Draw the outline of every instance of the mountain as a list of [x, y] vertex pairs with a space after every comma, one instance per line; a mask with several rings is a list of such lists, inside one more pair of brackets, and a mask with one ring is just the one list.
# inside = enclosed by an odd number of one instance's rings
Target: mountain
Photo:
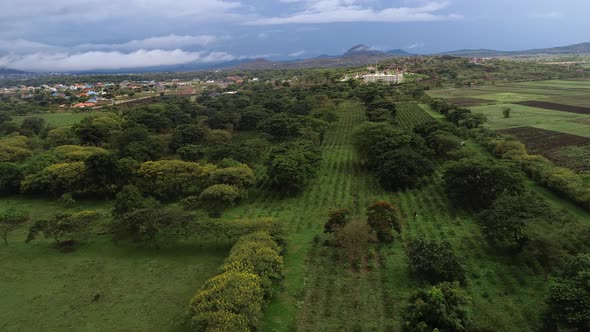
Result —
[[8, 68], [4, 67], [0, 67], [0, 78], [26, 78], [36, 76], [39, 74]]
[[501, 51], [489, 49], [465, 49], [441, 53], [438, 55], [447, 55], [471, 57], [483, 57], [506, 56], [523, 56], [546, 55], [556, 55], [579, 54], [590, 54], [590, 43], [586, 42], [572, 45], [558, 47], [512, 51]]
[[390, 50], [385, 52], [385, 54], [389, 55], [402, 56], [413, 56], [416, 54], [409, 53], [401, 49], [393, 49], [395, 50]]
[[372, 49], [372, 48], [367, 46], [363, 44], [360, 44], [353, 47], [347, 51], [343, 54], [342, 55], [343, 57], [364, 56], [384, 56], [385, 54], [384, 52]]

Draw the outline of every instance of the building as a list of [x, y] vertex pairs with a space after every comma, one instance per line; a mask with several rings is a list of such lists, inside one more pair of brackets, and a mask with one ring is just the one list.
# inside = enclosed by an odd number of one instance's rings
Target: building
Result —
[[403, 82], [404, 77], [403, 73], [390, 74], [380, 73], [376, 73], [374, 74], [366, 74], [362, 76], [363, 80], [367, 83], [383, 82], [390, 83], [398, 84]]

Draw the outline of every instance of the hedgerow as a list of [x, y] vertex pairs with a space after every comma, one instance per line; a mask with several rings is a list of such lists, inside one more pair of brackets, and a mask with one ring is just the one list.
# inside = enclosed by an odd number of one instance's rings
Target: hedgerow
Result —
[[281, 255], [285, 238], [279, 228], [279, 223], [268, 220], [253, 222], [228, 222], [222, 227], [214, 227], [225, 222], [217, 222], [208, 229], [216, 234], [220, 231], [227, 230], [229, 234], [241, 234], [221, 268], [223, 272], [206, 283], [191, 301], [189, 311], [192, 329], [196, 331], [250, 331], [259, 329], [264, 308], [272, 293], [273, 282], [279, 281], [283, 276], [283, 259]]

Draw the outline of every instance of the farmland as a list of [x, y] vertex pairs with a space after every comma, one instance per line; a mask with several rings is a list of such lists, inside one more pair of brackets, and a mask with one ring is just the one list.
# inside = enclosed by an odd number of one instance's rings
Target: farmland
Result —
[[400, 125], [405, 129], [411, 130], [416, 125], [421, 123], [432, 119], [432, 117], [421, 108], [418, 104], [414, 103], [398, 103], [396, 109], [397, 111], [396, 118]]
[[[570, 167], [577, 170], [586, 170], [587, 156], [590, 149], [585, 138], [590, 138], [590, 84], [590, 80], [557, 80], [513, 83], [504, 83], [488, 86], [449, 89], [430, 91], [430, 96], [445, 98], [451, 102], [456, 101], [475, 112], [485, 114], [487, 118], [486, 126], [503, 132], [512, 134], [522, 140], [533, 152], [540, 153], [561, 165]], [[552, 135], [525, 139], [532, 128], [537, 128], [541, 132], [580, 136], [572, 141], [568, 139], [562, 141], [553, 149], [542, 149], [534, 144], [540, 144], [539, 139], [551, 139]], [[510, 108], [510, 118], [505, 118], [502, 112], [506, 108]]]
[[[401, 312], [408, 298], [420, 284], [408, 274], [405, 242], [418, 237], [448, 241], [469, 266], [469, 291], [473, 299], [475, 319], [474, 326], [482, 328], [492, 326], [501, 330], [535, 331], [540, 325], [539, 317], [546, 285], [538, 265], [532, 264], [528, 267], [510, 264], [506, 258], [497, 255], [489, 248], [472, 215], [451, 207], [443, 190], [440, 170], [424, 187], [396, 192], [385, 192], [375, 177], [362, 168], [351, 144], [350, 132], [365, 119], [362, 106], [355, 103], [344, 103], [338, 108], [342, 118], [331, 130], [323, 147], [324, 159], [318, 177], [302, 195], [294, 198], [280, 198], [264, 193], [252, 196], [248, 202], [227, 212], [227, 216], [244, 218], [269, 215], [288, 224], [290, 232], [286, 261], [285, 289], [276, 295], [266, 313], [264, 330], [285, 331], [295, 326], [298, 331], [330, 331], [357, 328], [363, 330], [401, 330]], [[383, 199], [391, 201], [400, 208], [403, 219], [403, 231], [401, 236], [397, 236], [393, 244], [376, 249], [358, 271], [340, 260], [336, 251], [323, 245], [320, 235], [329, 211], [344, 207], [351, 209], [356, 220], [366, 218], [366, 208], [370, 203]], [[410, 129], [415, 125], [431, 118], [415, 104], [409, 103], [398, 107], [399, 122], [402, 127]], [[467, 149], [479, 154], [479, 147], [468, 141]], [[418, 215], [415, 221], [410, 217], [415, 211]]]

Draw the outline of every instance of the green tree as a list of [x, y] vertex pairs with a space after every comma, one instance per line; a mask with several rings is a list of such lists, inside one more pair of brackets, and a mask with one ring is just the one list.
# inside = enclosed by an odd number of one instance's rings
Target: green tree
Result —
[[188, 144], [190, 145], [185, 145], [181, 147], [177, 150], [177, 152], [181, 159], [184, 161], [196, 162], [204, 158], [205, 154], [205, 149], [200, 145]]
[[264, 132], [272, 136], [276, 140], [283, 140], [288, 138], [292, 138], [299, 137], [300, 124], [296, 116], [291, 115], [287, 113], [280, 113], [266, 119], [260, 122], [258, 128]]
[[42, 233], [44, 237], [54, 239], [57, 246], [70, 242], [86, 239], [90, 234], [96, 222], [101, 216], [100, 212], [87, 210], [72, 214], [66, 213], [60, 213], [49, 219], [45, 220], [38, 220], [30, 227], [26, 242], [28, 243], [34, 240]]
[[207, 188], [200, 194], [199, 198], [206, 210], [208, 210], [211, 217], [219, 218], [223, 210], [231, 206], [235, 205], [238, 201], [246, 196], [246, 194], [244, 190], [232, 185], [222, 184], [216, 184]]
[[207, 131], [205, 127], [199, 125], [189, 124], [181, 125], [177, 127], [172, 131], [172, 135], [170, 143], [170, 148], [172, 151], [176, 151], [182, 146], [186, 145], [203, 143], [207, 135]]
[[552, 320], [562, 327], [576, 329], [579, 331], [586, 331], [590, 330], [590, 255], [589, 254], [579, 255], [570, 260], [561, 273], [553, 279], [549, 289], [549, 294], [547, 300], [549, 307], [549, 315]]
[[144, 244], [148, 246], [158, 248], [158, 239], [164, 236], [169, 236], [174, 238], [181, 237], [187, 237], [195, 231], [194, 227], [195, 221], [194, 217], [173, 211], [164, 210], [159, 208], [149, 207], [146, 208], [136, 209], [124, 214], [117, 218], [111, 223], [110, 230], [115, 241], [128, 240]]
[[20, 168], [17, 164], [11, 163], [0, 163], [0, 195], [15, 194], [19, 193], [20, 183], [24, 177], [22, 172]]
[[47, 194], [59, 196], [67, 192], [77, 192], [86, 190], [85, 166], [84, 162], [75, 162], [73, 163], [60, 163], [49, 166], [37, 173], [26, 176], [21, 185], [21, 190], [26, 193]]
[[308, 142], [302, 141], [298, 142], [285, 143], [271, 148], [265, 161], [265, 165], [267, 168], [267, 174], [273, 186], [285, 193], [294, 193], [302, 190], [307, 182], [314, 177], [318, 169], [321, 158], [321, 152], [317, 146]]
[[511, 112], [511, 108], [509, 107], [503, 107], [502, 109], [502, 113], [504, 118], [510, 118]]
[[419, 290], [416, 294], [411, 297], [408, 304], [402, 313], [403, 321], [403, 325], [402, 330], [409, 332], [428, 332], [432, 331], [451, 332], [469, 331], [472, 319], [469, 309], [472, 300], [467, 296], [466, 292], [461, 289], [458, 283], [451, 283], [445, 282], [438, 285]]
[[157, 207], [158, 203], [156, 200], [148, 198], [144, 198], [141, 193], [136, 186], [132, 185], [125, 185], [116, 195], [112, 212], [115, 217], [119, 217], [127, 213], [132, 212], [138, 209], [151, 208]]
[[489, 208], [478, 214], [477, 218], [481, 225], [485, 237], [492, 243], [498, 243], [507, 242], [516, 246], [521, 249], [529, 238], [526, 229], [529, 222], [551, 222], [554, 217], [552, 212], [541, 199], [531, 194], [524, 194], [520, 195], [506, 195], [502, 196], [493, 202]]
[[8, 234], [15, 230], [30, 219], [29, 214], [23, 211], [19, 211], [13, 208], [9, 208], [0, 215], [0, 232], [5, 243], [5, 245], [8, 245]]
[[503, 195], [510, 194], [518, 194], [523, 192], [525, 179], [521, 172], [506, 164], [495, 162], [491, 160], [473, 159], [466, 158], [459, 161], [449, 163], [443, 176], [446, 190], [448, 196], [453, 203], [458, 206], [467, 208], [480, 209], [490, 206], [494, 200]]
[[415, 186], [422, 177], [431, 175], [434, 171], [435, 167], [430, 158], [430, 151], [426, 149], [421, 149], [417, 147], [406, 146], [381, 153], [377, 158], [377, 165], [375, 170], [380, 182], [385, 189], [392, 190], [411, 187]]
[[94, 154], [87, 158], [85, 162], [86, 175], [86, 179], [88, 183], [97, 187], [100, 192], [101, 190], [104, 197], [108, 199], [109, 195], [115, 191], [116, 185], [120, 180], [118, 162], [117, 158], [112, 153], [105, 153], [103, 154]]
[[371, 228], [376, 234], [379, 241], [382, 242], [393, 242], [393, 230], [399, 233], [401, 232], [401, 227], [396, 208], [390, 203], [386, 201], [379, 201], [374, 203], [367, 208], [367, 222]]
[[45, 140], [46, 146], [51, 147], [55, 147], [63, 145], [79, 145], [80, 141], [71, 127], [60, 127], [50, 130], [47, 134], [47, 136]]
[[440, 242], [420, 240], [413, 240], [409, 243], [407, 252], [409, 260], [409, 268], [411, 272], [419, 278], [434, 284], [445, 281], [456, 281], [462, 284], [466, 284], [465, 269], [463, 265], [451, 248], [450, 242]]
[[212, 184], [226, 184], [235, 186], [241, 189], [246, 189], [251, 186], [255, 183], [255, 176], [253, 170], [245, 164], [239, 164], [234, 166], [222, 168], [217, 169], [212, 172], [210, 182]]
[[21, 125], [21, 132], [26, 135], [30, 136], [31, 135], [39, 135], [45, 127], [46, 123], [45, 119], [44, 119], [40, 117], [28, 117], [23, 120], [23, 121]]
[[188, 162], [176, 160], [147, 161], [141, 165], [137, 173], [138, 180], [136, 184], [142, 192], [151, 194], [160, 199], [173, 199], [200, 192], [206, 187], [209, 182], [211, 173], [217, 168], [213, 165], [203, 165], [192, 162]]

